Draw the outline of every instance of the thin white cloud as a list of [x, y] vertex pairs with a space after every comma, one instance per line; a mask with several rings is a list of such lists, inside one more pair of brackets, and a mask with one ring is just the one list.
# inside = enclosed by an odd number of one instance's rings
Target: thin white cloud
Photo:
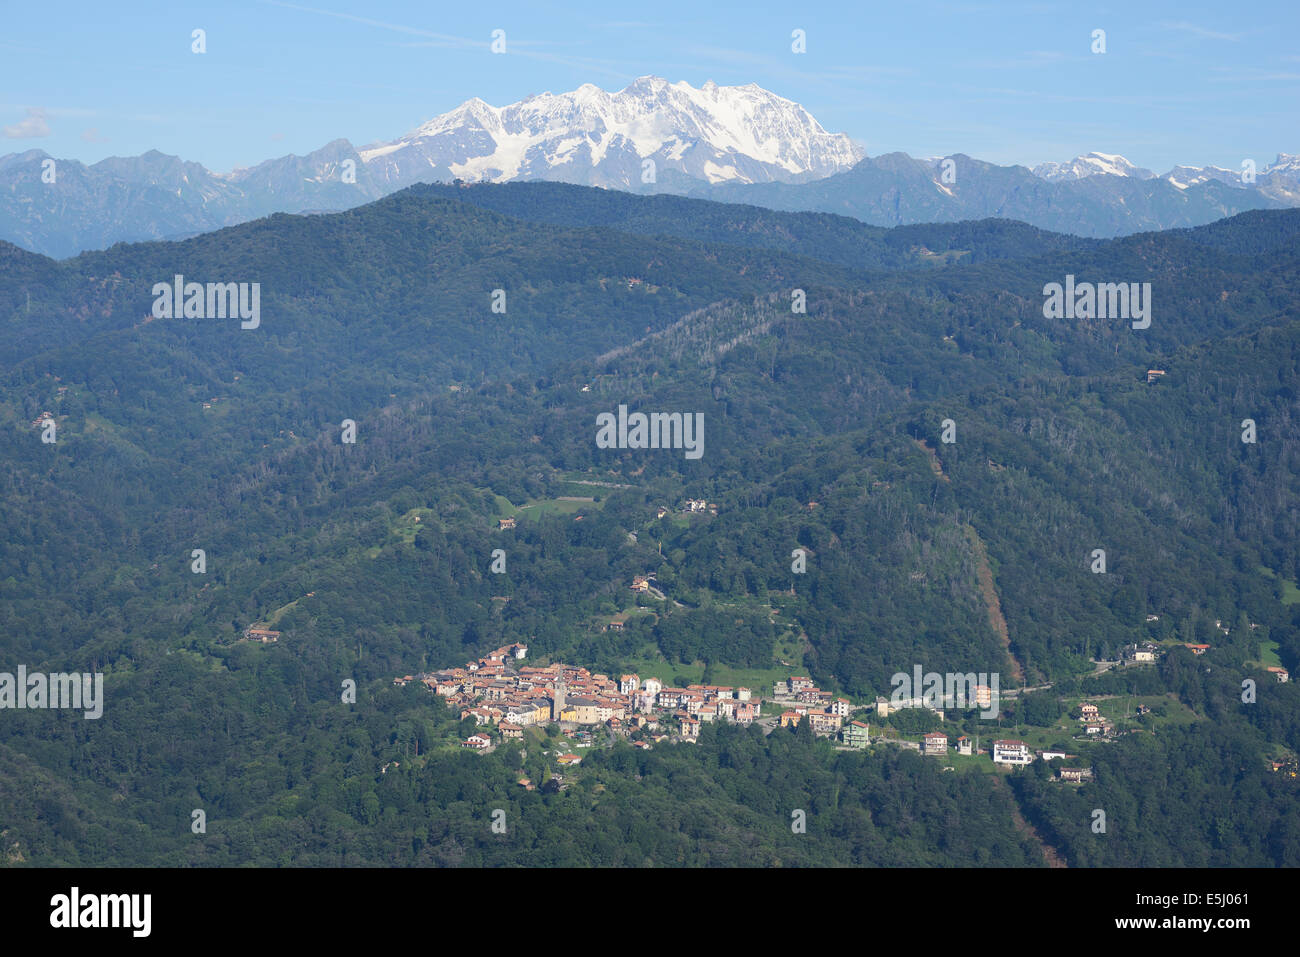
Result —
[[1204, 97], [1193, 95], [1155, 95], [1151, 94], [1105, 95], [1048, 93], [1041, 90], [991, 87], [978, 87], [964, 84], [951, 87], [952, 91], [978, 96], [992, 96], [1000, 98], [1037, 99], [1050, 102], [1090, 103], [1141, 106], [1152, 108], [1177, 104], [1193, 104], [1204, 103]]
[[906, 77], [915, 76], [918, 72], [915, 68], [878, 65], [851, 65], [847, 66], [829, 66], [819, 74], [810, 74], [822, 78], [836, 80], [868, 80], [883, 77]]
[[961, 64], [964, 70], [1009, 70], [1041, 67], [1058, 67], [1066, 63], [1080, 63], [1092, 60], [1096, 56], [1088, 53], [1072, 54], [1060, 51], [1042, 50], [1020, 52], [1012, 56], [1000, 58], [989, 58], [966, 61]]
[[1214, 31], [1186, 21], [1168, 22], [1161, 24], [1167, 29], [1190, 34], [1199, 38], [1232, 42], [1240, 42], [1245, 34], [1232, 34]]
[[37, 138], [50, 136], [51, 132], [47, 119], [47, 113], [44, 108], [34, 107], [28, 107], [26, 118], [15, 124], [3, 127], [3, 137], [13, 139]]
[[[491, 39], [474, 40], [401, 24], [396, 24], [364, 17], [285, 2], [281, 0], [259, 0], [263, 3], [297, 11], [336, 18], [422, 38], [418, 41], [399, 44], [406, 47], [454, 48], [483, 50], [491, 47]], [[632, 78], [625, 69], [618, 69], [608, 61], [579, 57], [569, 57], [528, 50], [528, 46], [553, 45], [549, 42], [512, 39], [507, 32], [507, 49], [505, 54], [546, 61], [626, 79]]]
[[[108, 117], [143, 122], [175, 122], [175, 117], [149, 113], [141, 114], [121, 113], [109, 110], [67, 106], [51, 106], [41, 108], [46, 117], [60, 118], [64, 117], [77, 118]], [[25, 103], [0, 103], [0, 111], [9, 110], [30, 109]]]
[[1300, 73], [1245, 66], [1215, 66], [1210, 69], [1214, 75], [1206, 78], [1209, 83], [1267, 81], [1267, 82], [1300, 80]]
[[1260, 72], [1247, 75], [1233, 76], [1221, 76], [1207, 79], [1211, 83], [1223, 82], [1262, 82], [1293, 81], [1300, 80], [1300, 73], [1278, 72]]
[[280, 0], [260, 0], [264, 3], [292, 10], [337, 18], [436, 41], [448, 46], [471, 48], [487, 48], [490, 44], [490, 40], [473, 40], [414, 27], [386, 22], [344, 13], [284, 2]]
[[[545, 41], [518, 41], [507, 36], [507, 49], [503, 56], [514, 56], [556, 63], [591, 73], [597, 73], [629, 81], [636, 77], [631, 73], [614, 61], [596, 58], [548, 53], [529, 49], [527, 47], [544, 45]], [[409, 41], [392, 44], [404, 48], [436, 48], [450, 46], [442, 42]]]

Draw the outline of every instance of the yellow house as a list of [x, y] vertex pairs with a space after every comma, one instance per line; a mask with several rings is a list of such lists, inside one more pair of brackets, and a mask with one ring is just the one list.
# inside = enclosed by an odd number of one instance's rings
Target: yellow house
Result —
[[573, 704], [573, 708], [576, 716], [574, 720], [580, 724], [596, 724], [600, 722], [599, 706], [594, 702], [581, 702]]

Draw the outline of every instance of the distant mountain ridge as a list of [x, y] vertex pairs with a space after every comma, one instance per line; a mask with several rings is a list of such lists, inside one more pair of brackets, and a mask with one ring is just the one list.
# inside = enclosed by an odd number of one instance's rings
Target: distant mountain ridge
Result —
[[[1042, 163], [1032, 168], [1034, 174], [1051, 182], [1083, 179], [1091, 176], [1106, 175], [1136, 178], [1142, 180], [1154, 179], [1158, 176], [1150, 170], [1138, 167], [1121, 155], [1094, 152], [1075, 158], [1067, 163]], [[1234, 170], [1213, 166], [1197, 167], [1181, 165], [1158, 177], [1181, 189], [1210, 180], [1215, 180], [1230, 185], [1246, 186], [1252, 184], [1245, 168], [1248, 162], [1253, 165], [1253, 161], [1243, 161], [1243, 168]], [[1265, 188], [1288, 190], [1294, 193], [1300, 186], [1300, 156], [1280, 152], [1273, 163], [1251, 170], [1256, 181], [1263, 179]]]
[[1118, 172], [1105, 173], [1079, 161], [1046, 171], [1054, 178], [1045, 178], [1022, 166], [997, 166], [959, 153], [937, 160], [915, 159], [900, 152], [862, 160], [851, 170], [807, 184], [725, 184], [693, 191], [692, 195], [783, 210], [835, 212], [873, 225], [890, 226], [996, 218], [1015, 219], [1046, 230], [1096, 238], [1109, 238], [1149, 231], [1199, 226], [1249, 210], [1300, 206], [1300, 187], [1290, 179], [1290, 164], [1258, 173], [1254, 183], [1246, 184], [1206, 175], [1180, 186], [1162, 177], [1146, 177], [1128, 162], [1108, 164]]
[[827, 132], [804, 107], [755, 85], [698, 87], [645, 75], [616, 93], [587, 84], [564, 94], [543, 93], [500, 108], [474, 98], [395, 139], [358, 148], [339, 138], [304, 156], [289, 155], [223, 174], [154, 150], [131, 158], [113, 157], [88, 165], [33, 150], [0, 157], [0, 239], [60, 258], [123, 241], [178, 239], [281, 212], [322, 212], [350, 209], [419, 182], [547, 180], [645, 193], [668, 193], [760, 205], [780, 210], [835, 212], [881, 226], [1012, 217], [1039, 228], [1097, 238], [1203, 224], [1247, 210], [1300, 206], [1300, 156], [1282, 153], [1247, 183], [1239, 170], [1181, 165], [1160, 177], [1116, 154], [1091, 153], [1066, 163], [1000, 167], [957, 154], [923, 160], [897, 152], [873, 157], [843, 134]]

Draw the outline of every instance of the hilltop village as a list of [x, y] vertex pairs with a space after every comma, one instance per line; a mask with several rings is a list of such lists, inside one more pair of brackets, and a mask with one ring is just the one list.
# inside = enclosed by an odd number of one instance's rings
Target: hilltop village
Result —
[[[883, 744], [906, 748], [940, 759], [982, 758], [998, 767], [1026, 766], [1036, 761], [1057, 762], [1056, 780], [1080, 785], [1093, 779], [1092, 768], [1071, 766], [1081, 758], [1063, 747], [999, 737], [994, 727], [982, 742], [965, 734], [953, 737], [941, 730], [929, 730], [912, 739], [900, 736], [887, 720], [899, 710], [924, 707], [918, 699], [897, 705], [883, 698], [862, 705], [818, 688], [810, 678], [796, 675], [774, 683], [767, 699], [750, 688], [700, 684], [672, 688], [658, 678], [625, 673], [616, 678], [557, 661], [543, 667], [527, 665], [528, 645], [517, 643], [502, 646], [461, 667], [394, 678], [396, 687], [418, 682], [445, 701], [464, 721], [472, 719], [475, 730], [459, 742], [462, 748], [486, 752], [507, 741], [523, 739], [529, 727], [555, 727], [579, 749], [618, 738], [628, 739], [635, 748], [649, 749], [661, 741], [694, 743], [705, 723], [759, 724], [765, 733], [807, 722], [812, 733], [848, 750]], [[1093, 701], [1076, 703], [1066, 720], [1075, 741], [1109, 741], [1124, 733]], [[1123, 655], [1131, 663], [1144, 662], [1160, 653], [1153, 647], [1135, 646]], [[578, 764], [583, 759], [574, 752], [558, 755], [560, 766]], [[987, 688], [977, 688], [978, 705], [986, 705]], [[874, 734], [866, 718], [884, 719]], [[1139, 704], [1136, 714], [1139, 718], [1151, 709]], [[940, 722], [945, 713], [929, 708]], [[1280, 669], [1277, 681], [1290, 678]]]
[[[555, 723], [573, 738], [600, 726], [621, 737], [642, 730], [654, 740], [672, 737], [692, 742], [698, 738], [701, 723], [722, 720], [748, 726], [759, 717], [761, 700], [749, 689], [696, 684], [683, 688], [666, 687], [658, 678], [626, 674], [616, 680], [607, 675], [590, 673], [587, 669], [557, 662], [541, 668], [517, 664], [527, 658], [527, 645], [513, 644], [495, 650], [459, 668], [394, 679], [398, 687], [417, 680], [460, 710], [461, 719], [472, 718], [478, 726], [494, 726], [504, 740], [523, 737], [523, 729], [531, 725]], [[489, 733], [471, 734], [461, 746], [485, 751], [493, 743]], [[637, 740], [636, 745], [649, 746], [647, 741]]]

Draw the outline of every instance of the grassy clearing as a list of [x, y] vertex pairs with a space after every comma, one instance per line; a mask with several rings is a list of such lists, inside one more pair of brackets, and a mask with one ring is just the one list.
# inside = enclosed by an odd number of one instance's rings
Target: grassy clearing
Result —
[[[702, 682], [705, 664], [698, 661], [688, 664], [668, 661], [661, 656], [645, 654], [641, 656], [622, 659], [622, 673], [635, 673], [643, 678], [656, 677], [668, 684], [674, 684], [679, 676], [685, 679], [685, 684], [697, 684]], [[787, 671], [778, 668], [758, 669], [733, 668], [723, 665], [713, 665], [711, 683], [723, 686], [750, 688], [756, 695], [770, 696], [772, 683], [787, 677]]]
[[1264, 667], [1282, 667], [1282, 663], [1278, 653], [1279, 644], [1274, 641], [1268, 641], [1266, 642], [1261, 642], [1259, 664]]
[[590, 500], [586, 501], [575, 501], [563, 498], [545, 500], [535, 500], [520, 506], [515, 514], [517, 518], [524, 519], [547, 515], [571, 515], [588, 512], [595, 508], [600, 508], [601, 504]]
[[1296, 582], [1285, 579], [1280, 579], [1278, 575], [1270, 569], [1259, 565], [1258, 570], [1267, 577], [1278, 580], [1281, 588], [1281, 601], [1285, 606], [1300, 603], [1300, 589]]
[[1291, 605], [1300, 602], [1300, 589], [1295, 582], [1288, 580], [1282, 580], [1282, 603], [1285, 605]]
[[566, 494], [547, 499], [534, 499], [517, 506], [504, 496], [493, 494], [494, 508], [492, 518], [494, 522], [501, 518], [512, 517], [522, 521], [547, 515], [572, 515], [585, 513], [603, 507], [603, 501], [595, 501], [599, 491], [589, 486], [576, 486], [572, 490], [566, 489]]

